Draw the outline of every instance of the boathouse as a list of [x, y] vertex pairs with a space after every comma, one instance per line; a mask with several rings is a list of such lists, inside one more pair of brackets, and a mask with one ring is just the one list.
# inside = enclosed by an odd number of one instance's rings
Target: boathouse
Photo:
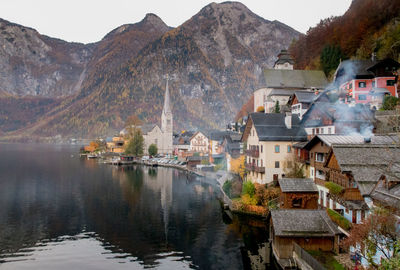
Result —
[[294, 243], [295, 243], [305, 250], [312, 250], [331, 251], [337, 253], [339, 252], [339, 236], [340, 232], [335, 224], [330, 219], [325, 210], [291, 209], [281, 209], [279, 210], [272, 210], [270, 216], [270, 236], [272, 240], [272, 246], [273, 252], [277, 260], [282, 260], [284, 261], [292, 258], [294, 249]]

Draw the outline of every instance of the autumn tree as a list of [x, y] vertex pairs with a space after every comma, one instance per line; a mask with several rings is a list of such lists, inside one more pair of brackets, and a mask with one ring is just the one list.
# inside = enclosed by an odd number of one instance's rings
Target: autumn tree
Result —
[[336, 70], [340, 62], [340, 60], [344, 60], [345, 57], [341, 50], [340, 46], [337, 46], [328, 44], [323, 48], [320, 56], [320, 60], [321, 66], [326, 76], [330, 75], [332, 71]]
[[137, 115], [132, 115], [128, 117], [125, 122], [125, 127], [138, 126], [142, 125], [143, 123]]
[[242, 155], [240, 157], [236, 159], [232, 159], [231, 162], [231, 171], [239, 175], [240, 179], [242, 179], [243, 180], [246, 174], [245, 161], [245, 157], [246, 156]]
[[397, 231], [397, 219], [391, 212], [385, 209], [376, 208], [363, 223], [353, 225], [349, 237], [342, 242], [342, 246], [346, 248], [353, 247], [359, 255], [366, 259], [371, 267], [377, 269], [379, 265], [374, 261], [374, 257], [378, 252], [383, 255], [383, 259], [389, 262], [394, 258], [398, 257], [400, 251], [398, 247], [399, 243], [399, 235]]
[[142, 133], [140, 129], [134, 129], [133, 137], [129, 140], [126, 146], [125, 151], [126, 154], [131, 154], [135, 156], [138, 156], [143, 155], [144, 143], [144, 139], [142, 135]]
[[148, 151], [149, 155], [154, 156], [157, 154], [158, 150], [157, 146], [156, 144], [152, 144], [148, 147]]
[[264, 106], [258, 106], [256, 111], [259, 112], [264, 113], [265, 111]]

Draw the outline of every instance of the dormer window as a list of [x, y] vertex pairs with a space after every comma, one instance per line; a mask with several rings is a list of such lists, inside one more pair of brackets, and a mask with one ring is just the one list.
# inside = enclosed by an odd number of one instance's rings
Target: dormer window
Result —
[[359, 88], [366, 88], [366, 82], [359, 82], [358, 84]]

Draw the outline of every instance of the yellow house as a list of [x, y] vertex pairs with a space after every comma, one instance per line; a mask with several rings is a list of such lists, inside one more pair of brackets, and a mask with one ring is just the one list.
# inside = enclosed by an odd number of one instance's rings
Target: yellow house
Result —
[[262, 184], [270, 183], [276, 181], [284, 176], [284, 172], [283, 168], [287, 166], [286, 162], [293, 150], [293, 144], [307, 140], [307, 135], [304, 129], [300, 125], [300, 121], [297, 115], [293, 115], [290, 113], [283, 114], [279, 113], [250, 113], [242, 138], [242, 141], [246, 147], [245, 149], [245, 161], [247, 172], [247, 179]]
[[111, 142], [107, 142], [107, 147], [108, 151], [115, 153], [122, 153], [125, 151], [124, 149], [126, 142], [126, 141], [123, 136], [116, 136], [114, 137], [113, 137]]

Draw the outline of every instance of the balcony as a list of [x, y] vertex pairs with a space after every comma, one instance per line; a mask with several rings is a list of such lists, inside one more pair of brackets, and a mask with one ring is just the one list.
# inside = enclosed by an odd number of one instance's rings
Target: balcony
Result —
[[258, 158], [259, 156], [259, 151], [257, 150], [245, 150], [246, 155], [251, 157]]
[[254, 164], [247, 164], [246, 162], [245, 166], [248, 171], [252, 171], [260, 173], [265, 173], [265, 167], [261, 167], [257, 166]]

